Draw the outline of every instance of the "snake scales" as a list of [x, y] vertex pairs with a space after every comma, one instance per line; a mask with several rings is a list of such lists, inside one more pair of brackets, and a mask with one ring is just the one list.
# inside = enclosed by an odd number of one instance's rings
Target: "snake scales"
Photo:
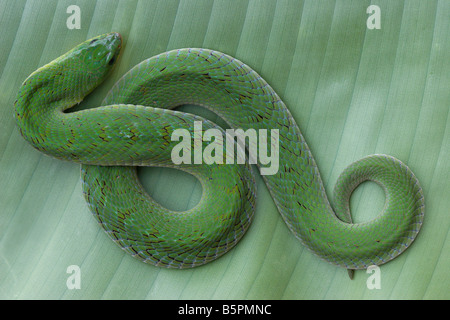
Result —
[[[279, 169], [276, 174], [262, 176], [279, 211], [290, 230], [308, 249], [330, 263], [350, 269], [359, 269], [384, 263], [396, 257], [410, 245], [418, 234], [424, 215], [424, 196], [418, 181], [410, 169], [396, 158], [384, 155], [368, 156], [350, 165], [339, 178], [335, 188], [335, 210], [330, 206], [315, 161], [291, 114], [274, 90], [252, 69], [238, 60], [219, 52], [205, 49], [180, 49], [163, 53], [142, 62], [131, 70], [116, 83], [100, 107], [68, 113], [64, 111], [78, 103], [100, 83], [104, 80], [117, 59], [121, 48], [121, 36], [115, 32], [88, 40], [31, 74], [21, 86], [15, 105], [15, 117], [22, 136], [35, 148], [53, 157], [82, 164], [83, 191], [93, 215], [111, 238], [123, 249], [138, 259], [159, 266], [175, 268], [188, 268], [204, 264], [217, 258], [232, 248], [244, 234], [252, 220], [255, 204], [255, 183], [250, 164], [173, 164], [170, 151], [178, 144], [171, 139], [171, 132], [182, 127], [194, 136], [193, 121], [201, 121], [203, 132], [213, 127], [223, 131], [213, 123], [198, 116], [171, 110], [181, 104], [193, 104], [205, 106], [223, 118], [232, 129], [279, 129]], [[202, 185], [203, 193], [199, 204], [184, 213], [167, 210], [150, 198], [138, 181], [135, 166], [166, 166], [181, 169], [197, 177]], [[349, 199], [352, 192], [360, 183], [367, 180], [376, 181], [386, 192], [386, 203], [382, 213], [371, 221], [352, 225], [349, 209]]]

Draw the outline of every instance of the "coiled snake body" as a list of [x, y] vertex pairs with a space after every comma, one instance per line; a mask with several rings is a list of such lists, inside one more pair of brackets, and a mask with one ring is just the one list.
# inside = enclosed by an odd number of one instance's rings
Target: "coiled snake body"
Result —
[[[250, 129], [277, 129], [279, 133], [279, 169], [275, 174], [262, 176], [281, 215], [289, 228], [302, 243], [320, 257], [333, 264], [350, 269], [359, 269], [384, 263], [396, 257], [410, 245], [418, 233], [424, 216], [424, 198], [419, 182], [407, 166], [388, 155], [371, 155], [350, 165], [339, 178], [335, 190], [335, 212], [330, 205], [314, 159], [291, 114], [274, 90], [252, 69], [238, 60], [219, 52], [205, 49], [179, 49], [160, 54], [137, 65], [117, 82], [100, 107], [69, 113], [63, 111], [78, 103], [107, 76], [121, 50], [121, 37], [115, 32], [85, 42], [31, 74], [22, 85], [15, 104], [15, 116], [21, 135], [37, 149], [56, 158], [82, 163], [83, 191], [93, 214], [110, 237], [123, 249], [135, 257], [154, 265], [175, 268], [195, 267], [216, 259], [234, 246], [244, 234], [252, 219], [255, 205], [255, 184], [251, 168], [248, 164], [189, 164], [175, 165], [171, 159], [171, 152], [178, 142], [171, 139], [171, 133], [176, 129], [186, 129], [194, 136], [193, 121], [201, 121], [203, 132], [211, 128], [219, 128], [213, 123], [194, 115], [170, 110], [182, 104], [204, 105], [219, 115], [233, 128]], [[194, 208], [182, 213], [165, 209], [149, 197], [138, 181], [134, 166], [142, 165], [175, 167], [188, 172], [199, 178], [203, 188], [202, 199]], [[382, 213], [374, 220], [352, 225], [349, 209], [349, 199], [353, 190], [364, 180], [376, 181], [386, 192], [386, 203]]]

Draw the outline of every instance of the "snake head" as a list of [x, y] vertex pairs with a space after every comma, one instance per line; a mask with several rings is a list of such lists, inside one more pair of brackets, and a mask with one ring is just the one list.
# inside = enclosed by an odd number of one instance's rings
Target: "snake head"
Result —
[[122, 39], [119, 33], [107, 33], [88, 40], [80, 44], [59, 58], [55, 61], [64, 71], [64, 77], [72, 79], [73, 83], [78, 83], [78, 89], [83, 89], [83, 96], [90, 92], [104, 80], [114, 66], [120, 53], [122, 45]]
[[108, 33], [94, 38], [87, 41], [80, 45], [80, 49], [84, 52], [84, 56], [82, 60], [85, 63], [86, 71], [96, 70], [105, 68], [107, 69], [112, 68], [120, 52], [122, 41], [121, 37], [119, 33]]

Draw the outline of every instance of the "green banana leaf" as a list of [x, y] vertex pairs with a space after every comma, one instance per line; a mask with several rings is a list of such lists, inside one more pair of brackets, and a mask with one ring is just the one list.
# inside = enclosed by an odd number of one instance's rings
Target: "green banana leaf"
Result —
[[[9, 299], [450, 299], [450, 243], [449, 239], [450, 177], [450, 0], [338, 0], [141, 0], [42, 0], [0, 0], [0, 298]], [[426, 200], [426, 215], [421, 234], [407, 251], [372, 274], [359, 270], [351, 281], [345, 270], [326, 263], [304, 248], [284, 224], [261, 178], [257, 178], [258, 198], [254, 222], [240, 243], [230, 252], [213, 263], [190, 270], [167, 270], [144, 264], [121, 251], [99, 227], [89, 211], [82, 194], [79, 165], [50, 158], [33, 149], [20, 136], [13, 117], [13, 106], [19, 86], [29, 74], [86, 39], [110, 31], [120, 32], [124, 40], [124, 49], [113, 75], [76, 108], [96, 107], [111, 87], [127, 71], [142, 60], [170, 49], [189, 47], [203, 47], [225, 52], [247, 63], [265, 78], [283, 99], [297, 121], [317, 161], [327, 192], [331, 196], [336, 179], [348, 164], [369, 154], [382, 153], [393, 155], [407, 164], [420, 180]], [[194, 206], [201, 196], [201, 186], [192, 176], [168, 169], [142, 168], [138, 172], [149, 193], [164, 205], [179, 210]], [[374, 218], [384, 205], [384, 193], [374, 183], [365, 183], [354, 192], [351, 203], [354, 220], [365, 221]], [[196, 107], [185, 105], [184, 109], [215, 118]], [[78, 15], [71, 5], [76, 5], [80, 10]]]

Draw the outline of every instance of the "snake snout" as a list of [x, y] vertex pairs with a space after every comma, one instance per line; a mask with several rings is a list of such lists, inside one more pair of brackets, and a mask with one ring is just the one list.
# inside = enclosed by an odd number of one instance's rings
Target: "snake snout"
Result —
[[106, 60], [109, 66], [111, 66], [116, 62], [119, 55], [120, 55], [122, 44], [122, 38], [120, 34], [115, 32], [109, 34], [109, 42], [111, 50], [109, 52], [106, 58]]

